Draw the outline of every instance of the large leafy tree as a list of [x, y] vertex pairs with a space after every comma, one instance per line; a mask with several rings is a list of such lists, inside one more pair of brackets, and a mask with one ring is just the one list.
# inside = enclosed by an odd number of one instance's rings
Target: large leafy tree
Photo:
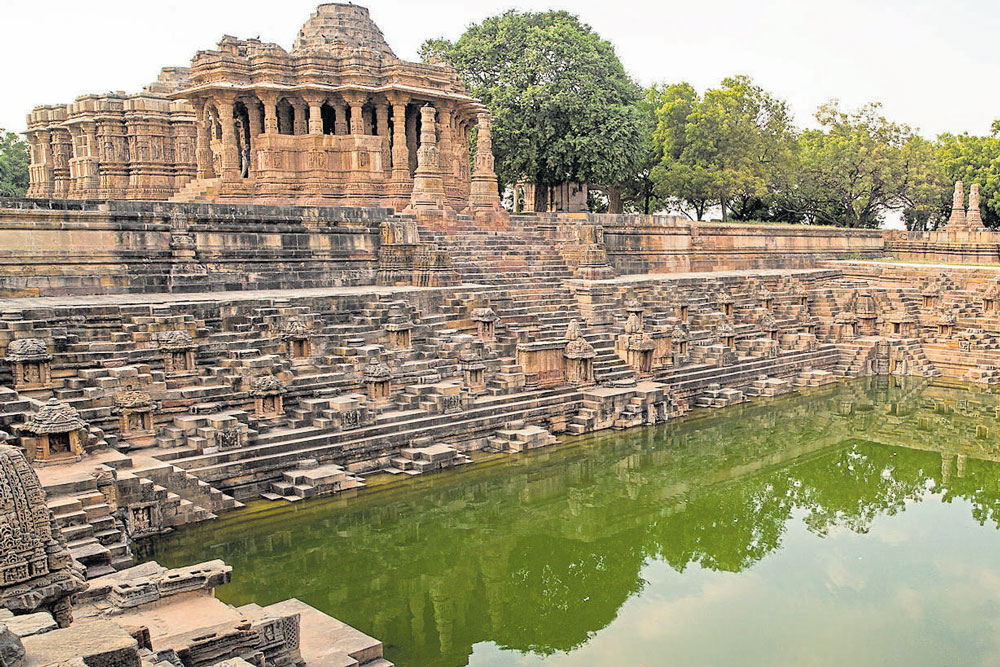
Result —
[[[937, 160], [943, 173], [944, 186], [941, 193], [941, 204], [945, 211], [950, 210], [951, 198], [951, 184], [960, 179], [968, 186], [972, 183], [980, 184], [981, 213], [985, 225], [992, 228], [1000, 227], [1000, 139], [997, 125], [995, 122], [993, 136], [981, 136], [944, 134], [938, 138], [936, 154]], [[946, 219], [947, 215], [943, 214], [938, 217], [938, 223], [942, 217]]]
[[670, 202], [656, 185], [653, 176], [655, 168], [663, 161], [663, 148], [661, 142], [654, 140], [658, 122], [658, 113], [665, 86], [655, 84], [646, 90], [636, 104], [641, 122], [641, 153], [637, 161], [633, 177], [622, 185], [622, 201], [624, 210], [631, 213], [652, 214], [668, 206]]
[[655, 140], [662, 145], [662, 160], [654, 176], [662, 190], [673, 195], [692, 208], [700, 218], [709, 205], [721, 207], [723, 218], [747, 219], [758, 216], [765, 209], [776, 185], [782, 182], [793, 161], [795, 134], [787, 103], [769, 93], [745, 76], [735, 76], [723, 80], [719, 87], [707, 90], [701, 98], [688, 83], [664, 87]]
[[[643, 122], [636, 103], [640, 96], [639, 86], [627, 75], [611, 44], [567, 11], [524, 13], [512, 10], [469, 27], [455, 43], [440, 39], [425, 41], [420, 54], [425, 61], [436, 57], [453, 65], [468, 83], [472, 94], [482, 100], [493, 116], [493, 145], [500, 185], [526, 180], [546, 187], [571, 181], [618, 187], [636, 178], [643, 147]], [[545, 187], [537, 189], [544, 196]]]
[[0, 129], [0, 197], [23, 197], [26, 193], [29, 182], [28, 172], [29, 158], [28, 146], [17, 134]]
[[804, 132], [800, 135], [796, 176], [784, 199], [785, 205], [811, 222], [861, 228], [878, 228], [888, 210], [934, 208], [940, 197], [942, 185], [929, 144], [915, 133], [909, 126], [888, 121], [882, 114], [880, 104], [869, 104], [854, 112], [842, 110], [835, 101], [820, 107], [816, 115], [821, 128]]

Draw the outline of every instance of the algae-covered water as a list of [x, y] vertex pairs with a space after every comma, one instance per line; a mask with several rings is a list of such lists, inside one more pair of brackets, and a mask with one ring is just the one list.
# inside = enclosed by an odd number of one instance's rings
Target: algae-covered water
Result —
[[292, 505], [259, 504], [204, 525], [188, 527], [149, 544], [146, 555], [172, 567], [220, 557], [234, 567], [233, 583], [219, 589], [218, 596], [233, 605], [298, 598], [384, 641], [387, 658], [402, 666], [599, 665], [991, 665], [1000, 661], [1000, 457], [999, 394], [939, 380], [878, 378], [853, 381], [805, 393], [690, 416], [660, 427], [596, 434], [547, 450], [496, 459], [367, 490], [354, 499], [330, 498]]

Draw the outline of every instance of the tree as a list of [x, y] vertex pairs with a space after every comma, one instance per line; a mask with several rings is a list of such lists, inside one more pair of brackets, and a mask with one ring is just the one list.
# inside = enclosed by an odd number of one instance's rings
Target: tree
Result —
[[28, 169], [29, 161], [29, 154], [28, 145], [16, 134], [12, 132], [7, 132], [0, 128], [0, 197], [10, 197], [17, 198], [25, 196], [29, 183]]
[[933, 165], [933, 156], [926, 143], [909, 126], [888, 121], [881, 113], [879, 103], [868, 104], [855, 112], [846, 112], [834, 101], [820, 107], [815, 116], [823, 129], [807, 130], [800, 135], [796, 176], [784, 201], [785, 206], [815, 223], [864, 228], [880, 227], [886, 211], [931, 206], [935, 192], [940, 192], [939, 176]]
[[451, 63], [467, 82], [473, 95], [481, 99], [493, 116], [493, 143], [498, 177], [502, 186], [525, 180], [539, 185], [538, 197], [544, 196], [548, 186], [571, 182], [618, 186], [634, 178], [642, 151], [642, 122], [636, 104], [640, 88], [628, 76], [610, 44], [567, 11], [524, 13], [512, 10], [470, 26], [455, 44], [442, 39], [429, 40], [421, 47], [421, 57], [428, 61], [434, 58]]
[[745, 76], [735, 76], [723, 80], [718, 88], [707, 90], [700, 99], [689, 83], [666, 87], [658, 114], [658, 124], [655, 137], [662, 145], [662, 159], [655, 178], [664, 191], [673, 195], [694, 209], [699, 218], [710, 205], [720, 205], [723, 218], [749, 219], [767, 208], [763, 203], [772, 193], [774, 187], [783, 181], [794, 155], [795, 135], [787, 103], [773, 96]]
[[646, 90], [636, 104], [641, 122], [641, 147], [642, 153], [636, 164], [635, 176], [623, 184], [622, 193], [623, 209], [629, 212], [649, 215], [664, 208], [669, 204], [668, 199], [662, 196], [653, 178], [654, 169], [663, 160], [663, 149], [661, 143], [655, 140], [657, 125], [657, 113], [660, 106], [664, 87], [656, 84]]
[[958, 180], [962, 180], [967, 186], [974, 182], [980, 184], [981, 209], [982, 217], [986, 227], [995, 228], [1000, 227], [1000, 139], [997, 135], [998, 123], [995, 121], [993, 136], [981, 136], [942, 134], [938, 139], [936, 150], [936, 158], [943, 174], [942, 206], [946, 212], [951, 210], [951, 185]]

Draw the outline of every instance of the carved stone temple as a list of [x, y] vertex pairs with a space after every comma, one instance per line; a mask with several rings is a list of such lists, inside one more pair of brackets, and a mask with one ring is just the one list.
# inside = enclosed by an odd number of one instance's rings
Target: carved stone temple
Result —
[[307, 21], [290, 48], [228, 36], [136, 94], [85, 95], [66, 105], [37, 106], [29, 116], [31, 186], [26, 199], [0, 199], [0, 442], [0, 649], [12, 664], [58, 664], [81, 658], [91, 667], [296, 667], [303, 664], [387, 667], [380, 642], [298, 601], [232, 607], [214, 598], [214, 589], [241, 575], [219, 560], [171, 570], [135, 557], [142, 542], [264, 499], [282, 506], [336, 493], [348, 504], [377, 480], [436, 472], [552, 445], [585, 433], [663, 424], [697, 408], [714, 409], [861, 376], [915, 376], [1000, 385], [1000, 235], [983, 227], [977, 185], [956, 185], [951, 222], [938, 232], [904, 232], [812, 226], [712, 223], [667, 216], [505, 211], [501, 204], [493, 162], [490, 116], [449, 67], [401, 62], [361, 6], [324, 3]]
[[[323, 4], [302, 27], [289, 51], [274, 43], [224, 36], [215, 49], [197, 52], [189, 67], [165, 67], [158, 80], [138, 94], [83, 95], [70, 104], [37, 106], [28, 117], [28, 138], [31, 148], [29, 197], [317, 204], [406, 208], [414, 195], [414, 183], [432, 181], [432, 203], [457, 211], [472, 208], [500, 208], [491, 156], [489, 114], [470, 94], [454, 70], [446, 65], [410, 63], [397, 58], [364, 7], [348, 4]], [[469, 136], [479, 126], [475, 175], [470, 174]], [[420, 150], [434, 148], [433, 164], [419, 165]]]

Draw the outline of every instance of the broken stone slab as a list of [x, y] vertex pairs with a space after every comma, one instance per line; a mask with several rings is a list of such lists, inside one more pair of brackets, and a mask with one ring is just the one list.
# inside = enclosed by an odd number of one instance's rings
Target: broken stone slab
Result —
[[8, 629], [7, 625], [0, 623], [0, 667], [22, 667], [25, 654], [25, 650], [19, 636]]
[[57, 663], [64, 663], [81, 659], [89, 667], [140, 667], [137, 641], [117, 623], [105, 620], [79, 621], [68, 627], [41, 634], [25, 637], [22, 641], [25, 653], [23, 667], [40, 667]]
[[9, 631], [22, 638], [55, 630], [58, 626], [50, 613], [46, 612], [37, 612], [35, 613], [22, 615], [13, 617], [4, 621]]

